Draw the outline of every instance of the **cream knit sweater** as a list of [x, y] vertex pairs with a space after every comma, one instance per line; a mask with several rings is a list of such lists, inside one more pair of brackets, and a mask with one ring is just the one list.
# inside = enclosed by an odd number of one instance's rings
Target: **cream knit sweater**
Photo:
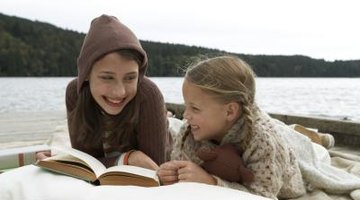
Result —
[[[255, 179], [250, 185], [246, 186], [233, 182], [229, 182], [216, 177], [218, 185], [249, 192], [271, 198], [275, 199], [280, 198], [294, 198], [306, 193], [304, 183], [295, 154], [283, 137], [278, 133], [272, 120], [266, 113], [261, 112], [256, 105], [252, 109], [254, 116], [254, 136], [250, 142], [248, 147], [243, 153], [242, 157], [247, 167], [253, 171]], [[200, 149], [205, 149], [214, 148], [219, 146], [209, 141], [195, 141], [191, 134], [186, 138], [183, 149], [181, 149], [182, 138], [186, 129], [187, 125], [185, 124], [175, 138], [175, 142], [171, 158], [173, 160], [190, 160], [197, 164], [201, 164], [203, 162], [196, 156], [196, 152]], [[223, 139], [220, 145], [231, 143], [240, 149], [240, 143], [244, 139], [246, 132], [243, 127], [244, 121], [240, 118], [235, 125], [230, 129]]]

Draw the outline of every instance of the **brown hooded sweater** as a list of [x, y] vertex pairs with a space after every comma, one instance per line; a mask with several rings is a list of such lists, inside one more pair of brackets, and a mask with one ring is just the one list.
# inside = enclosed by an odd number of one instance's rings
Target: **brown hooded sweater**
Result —
[[[144, 76], [147, 66], [147, 56], [139, 41], [132, 31], [124, 25], [115, 17], [106, 15], [102, 15], [91, 22], [90, 30], [85, 37], [81, 51], [77, 61], [78, 71], [78, 77], [69, 83], [66, 90], [66, 103], [68, 118], [70, 114], [76, 106], [78, 98], [78, 94], [80, 93], [84, 83], [90, 73], [92, 66], [96, 60], [108, 53], [123, 49], [132, 49], [137, 51], [143, 55], [142, 63], [139, 67], [139, 83], [137, 95], [140, 97], [139, 121], [136, 128], [137, 135], [136, 139], [137, 145], [134, 149], [140, 150], [154, 160], [158, 164], [165, 162], [169, 156], [171, 145], [171, 137], [167, 129], [167, 124], [164, 110], [165, 106], [163, 97], [157, 86], [149, 79]], [[68, 120], [70, 138], [72, 147], [87, 153], [103, 161], [108, 166], [114, 164], [114, 158], [108, 158], [104, 156], [110, 152], [104, 152], [103, 147], [93, 147], [89, 148], [76, 140], [76, 133], [72, 130], [70, 120]]]

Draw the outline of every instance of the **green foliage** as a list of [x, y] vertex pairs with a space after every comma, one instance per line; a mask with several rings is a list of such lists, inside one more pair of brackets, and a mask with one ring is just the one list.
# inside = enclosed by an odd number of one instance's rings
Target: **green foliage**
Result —
[[[0, 13], [0, 76], [76, 76], [77, 71], [76, 62], [85, 34], [74, 31], [61, 29], [50, 24], [4, 15]], [[241, 57], [251, 65], [258, 76], [263, 77], [360, 77], [360, 60], [327, 62], [321, 59], [313, 59], [309, 57], [297, 55], [293, 56], [277, 56], [236, 54], [214, 49], [176, 44], [163, 43], [147, 41], [140, 41], [148, 54], [149, 60], [149, 67], [147, 73], [150, 76], [182, 76], [185, 68], [195, 62], [200, 58], [229, 54]]]
[[85, 35], [77, 32], [61, 29], [49, 24], [27, 20], [15, 17], [11, 17], [0, 14], [0, 76], [74, 76], [76, 73], [76, 58]]

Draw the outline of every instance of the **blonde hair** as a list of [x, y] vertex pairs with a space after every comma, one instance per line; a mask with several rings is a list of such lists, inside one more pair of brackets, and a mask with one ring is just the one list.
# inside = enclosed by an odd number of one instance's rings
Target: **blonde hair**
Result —
[[[217, 100], [224, 103], [228, 103], [234, 101], [238, 103], [242, 109], [242, 115], [239, 117], [244, 119], [244, 123], [243, 128], [247, 128], [247, 135], [241, 146], [245, 149], [253, 134], [253, 127], [252, 129], [253, 121], [251, 107], [253, 105], [255, 96], [255, 74], [249, 65], [244, 61], [239, 58], [231, 56], [221, 56], [202, 61], [195, 65], [191, 66], [186, 70], [185, 79], [210, 94]], [[185, 134], [183, 140], [184, 142], [188, 134]]]

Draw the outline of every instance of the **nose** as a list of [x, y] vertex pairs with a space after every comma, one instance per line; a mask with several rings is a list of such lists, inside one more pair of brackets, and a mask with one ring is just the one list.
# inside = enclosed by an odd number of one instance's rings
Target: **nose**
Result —
[[121, 83], [117, 83], [117, 84], [113, 86], [112, 91], [112, 95], [115, 97], [124, 97], [126, 93], [126, 91], [124, 85]]
[[187, 120], [191, 119], [190, 118], [190, 115], [186, 108], [185, 109], [183, 114], [183, 118]]

